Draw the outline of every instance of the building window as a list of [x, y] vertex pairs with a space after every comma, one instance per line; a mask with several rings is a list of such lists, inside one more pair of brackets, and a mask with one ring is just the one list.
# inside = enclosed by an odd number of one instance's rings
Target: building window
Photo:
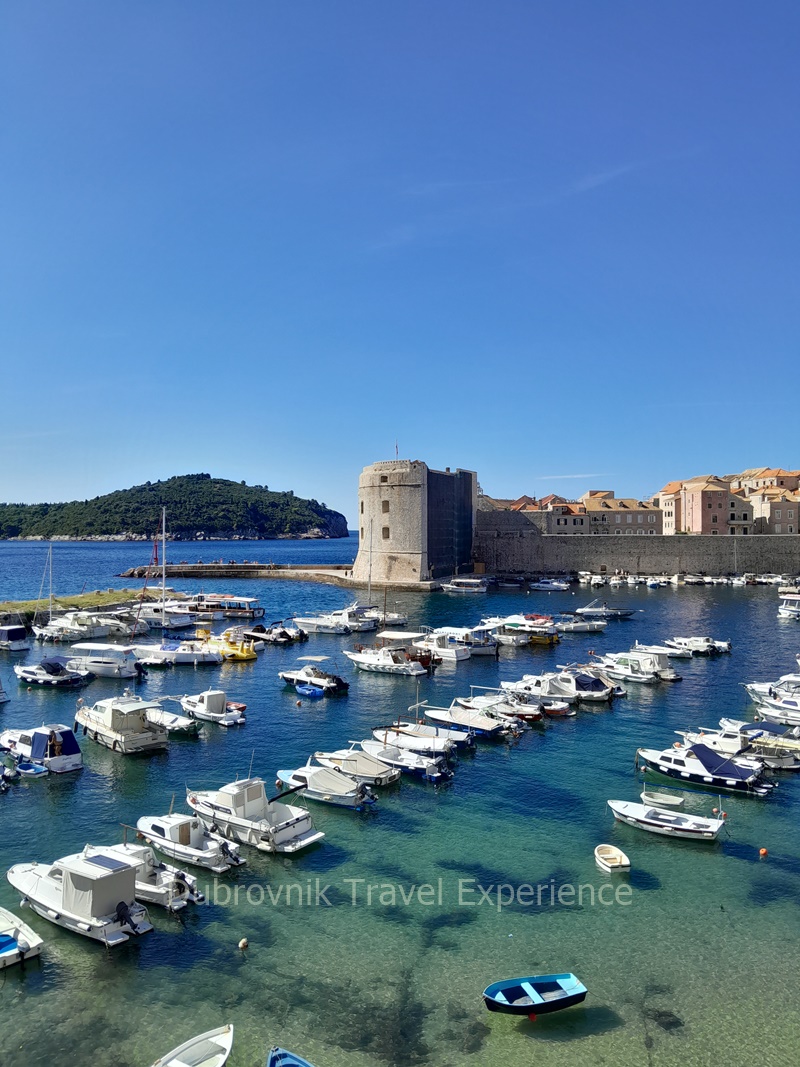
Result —
[[363, 516], [364, 512], [364, 503], [365, 502], [361, 501], [360, 506], [360, 512]]
[[794, 518], [794, 514], [793, 510], [788, 510], [787, 513], [787, 517], [788, 519], [792, 519]]
[[643, 523], [644, 519], [643, 520], [643, 515], [639, 514], [637, 517], [637, 522], [639, 523]]
[[717, 515], [712, 515], [712, 516], [711, 520], [713, 524], [716, 524], [717, 522]]
[[360, 539], [363, 540], [364, 538], [364, 528], [362, 527], [360, 531]]
[[648, 522], [651, 523], [655, 523], [657, 517], [653, 514], [649, 514], [648, 517]]
[[653, 530], [648, 530], [648, 534], [651, 535], [655, 535], [655, 531]]
[[718, 504], [718, 508], [723, 508], [723, 502], [719, 502]]
[[620, 530], [616, 530], [615, 533], [617, 535], [621, 535], [622, 531]]
[[713, 508], [713, 502], [711, 501], [709, 501], [707, 505], [707, 506], [709, 509]]
[[779, 523], [775, 525], [775, 533], [779, 535], [782, 531], [782, 527], [780, 523]]
[[388, 540], [390, 536], [390, 532], [389, 527], [382, 527], [382, 537], [384, 540]]
[[386, 514], [389, 513], [390, 506], [390, 502], [387, 500], [382, 500], [382, 513]]
[[621, 521], [621, 517], [620, 515], [616, 515], [615, 517], [615, 521], [616, 523], [620, 523]]
[[781, 519], [782, 515], [781, 514], [781, 509], [776, 509], [776, 510], [774, 514], [776, 519]]
[[627, 523], [632, 523], [633, 520], [633, 516], [631, 515], [626, 515]]
[[380, 478], [380, 482], [383, 483], [387, 483], [388, 481], [388, 476], [386, 475], [381, 475]]
[[794, 529], [792, 525], [789, 525], [787, 528], [787, 532], [790, 534], [792, 534], [794, 533]]

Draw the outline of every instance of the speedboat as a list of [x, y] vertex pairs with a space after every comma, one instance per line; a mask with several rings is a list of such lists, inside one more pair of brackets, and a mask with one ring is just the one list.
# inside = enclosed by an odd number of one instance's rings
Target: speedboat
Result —
[[137, 842], [103, 846], [87, 845], [82, 855], [87, 859], [91, 858], [119, 860], [131, 865], [135, 870], [135, 895], [138, 902], [160, 906], [172, 912], [180, 910], [190, 903], [202, 903], [205, 899], [204, 894], [198, 890], [196, 878], [170, 865], [157, 860], [152, 848]]
[[222, 1067], [227, 1061], [232, 1048], [234, 1033], [233, 1023], [206, 1032], [190, 1039], [154, 1062], [151, 1067]]
[[308, 635], [306, 631], [295, 625], [293, 621], [278, 620], [266, 627], [262, 624], [257, 624], [250, 628], [243, 631], [245, 636], [256, 641], [260, 640], [267, 644], [287, 644], [298, 641], [308, 641]]
[[146, 711], [147, 721], [162, 727], [171, 735], [196, 736], [202, 727], [201, 722], [187, 716], [180, 715], [161, 709], [151, 707]]
[[193, 815], [171, 814], [163, 816], [143, 816], [137, 822], [137, 830], [148, 844], [181, 863], [186, 863], [219, 873], [223, 873], [246, 862], [239, 854], [239, 846], [221, 836], [206, 829], [200, 819]]
[[97, 677], [126, 678], [142, 677], [143, 669], [139, 663], [133, 647], [127, 647], [111, 644], [80, 642], [73, 645], [66, 663], [68, 669], [79, 671], [88, 671]]
[[501, 689], [529, 694], [544, 701], [553, 699], [570, 703], [579, 702], [606, 702], [611, 700], [613, 693], [612, 686], [584, 670], [563, 670], [559, 673], [551, 672], [540, 675], [524, 675], [522, 679], [516, 682], [501, 682]]
[[306, 684], [322, 689], [326, 695], [335, 695], [347, 693], [350, 684], [337, 675], [322, 670], [318, 664], [327, 660], [327, 656], [306, 656], [299, 658], [298, 663], [304, 662], [304, 666], [279, 672], [277, 677], [287, 685], [295, 686]]
[[352, 632], [363, 632], [377, 630], [379, 622], [377, 615], [371, 613], [373, 609], [366, 606], [362, 606], [356, 601], [342, 609], [335, 610], [329, 613], [332, 619], [340, 622]]
[[315, 829], [309, 812], [304, 808], [285, 803], [278, 797], [267, 798], [263, 778], [247, 778], [210, 790], [187, 790], [187, 801], [190, 807], [212, 833], [222, 833], [225, 837], [270, 853], [296, 853], [323, 839], [324, 833]]
[[397, 769], [401, 772], [418, 777], [430, 782], [437, 783], [451, 779], [454, 773], [445, 765], [442, 757], [431, 757], [412, 750], [378, 740], [364, 739], [359, 743], [364, 753], [389, 767]]
[[494, 626], [490, 624], [482, 624], [475, 627], [440, 627], [433, 630], [434, 634], [444, 634], [457, 644], [467, 646], [470, 656], [492, 656], [496, 658], [499, 653], [499, 643], [494, 634]]
[[631, 651], [673, 658], [691, 658], [692, 654], [691, 649], [685, 648], [673, 647], [669, 645], [647, 645], [636, 641], [632, 647]]
[[487, 1010], [515, 1015], [526, 1015], [531, 1019], [570, 1007], [584, 1001], [588, 990], [573, 973], [564, 973], [507, 979], [488, 986], [482, 993]]
[[84, 685], [91, 681], [94, 675], [85, 670], [76, 670], [68, 668], [64, 659], [60, 657], [51, 657], [33, 665], [14, 665], [13, 670], [21, 684], [61, 687], [76, 687]]
[[[456, 732], [431, 728], [431, 732], [423, 733], [411, 726], [418, 727], [420, 724], [395, 722], [392, 725], [373, 729], [372, 734], [374, 739], [387, 747], [392, 746], [431, 756], [448, 756], [457, 744], [451, 735]], [[459, 732], [460, 737], [465, 736]]]
[[539, 613], [529, 613], [525, 614], [516, 614], [503, 617], [496, 616], [482, 619], [483, 625], [490, 626], [500, 644], [508, 644], [519, 647], [526, 644], [537, 644], [550, 645], [558, 643], [559, 637], [552, 616]]
[[4, 908], [0, 908], [0, 969], [24, 962], [39, 955], [44, 941], [31, 928], [11, 912]]
[[777, 614], [779, 618], [783, 618], [800, 619], [800, 594], [796, 593], [783, 593], [781, 595]]
[[696, 743], [689, 748], [676, 743], [673, 747], [662, 751], [647, 749], [637, 749], [637, 758], [649, 769], [680, 780], [709, 788], [713, 791], [721, 790], [765, 797], [775, 788], [775, 784], [764, 780], [764, 763], [759, 761], [726, 756], [713, 750], [704, 744]]
[[719, 739], [721, 744], [736, 746], [744, 753], [764, 762], [767, 767], [774, 770], [800, 770], [800, 728], [766, 721], [754, 722], [746, 722], [723, 717], [720, 721]]
[[730, 641], [716, 640], [710, 637], [690, 637], [675, 637], [664, 641], [665, 645], [678, 649], [686, 649], [694, 655], [714, 655], [725, 652], [730, 652], [732, 646]]
[[617, 820], [640, 829], [666, 836], [700, 840], [715, 840], [725, 825], [725, 819], [706, 818], [663, 809], [644, 804], [614, 800], [608, 800], [608, 804]]
[[412, 657], [404, 646], [385, 646], [377, 648], [370, 648], [360, 645], [356, 645], [353, 651], [343, 650], [343, 654], [359, 669], [364, 671], [409, 676], [427, 675], [428, 671], [418, 659]]
[[555, 591], [569, 591], [570, 587], [570, 583], [564, 580], [548, 578], [542, 578], [529, 583], [528, 588], [533, 591], [546, 591], [550, 592]]
[[594, 851], [595, 860], [599, 868], [610, 873], [630, 870], [630, 861], [628, 857], [622, 850], [615, 846], [610, 844], [598, 844]]
[[53, 773], [66, 773], [82, 769], [82, 754], [72, 729], [62, 724], [48, 724], [28, 730], [10, 729], [0, 734], [0, 749], [6, 751], [19, 763], [38, 765]]
[[770, 745], [773, 751], [769, 754], [760, 749], [759, 740], [766, 735], [768, 724], [749, 724], [750, 728], [745, 734], [738, 729], [721, 727], [717, 729], [701, 728], [690, 731], [676, 731], [687, 746], [702, 744], [715, 751], [727, 756], [753, 760], [763, 763], [768, 769], [800, 770], [800, 760], [797, 755]]
[[488, 592], [488, 586], [486, 580], [482, 578], [453, 577], [450, 581], [441, 584], [441, 590], [449, 593], [470, 594], [479, 594]]
[[335, 617], [328, 613], [315, 616], [295, 616], [293, 620], [296, 625], [307, 633], [315, 633], [349, 635], [352, 631], [350, 627], [339, 617]]
[[321, 751], [314, 752], [314, 758], [321, 766], [339, 769], [358, 782], [374, 786], [387, 785], [398, 780], [401, 773], [400, 769], [389, 766], [362, 750], [357, 742], [350, 742], [349, 748], [327, 752]]
[[489, 713], [487, 708], [482, 711], [467, 709], [455, 702], [449, 708], [433, 707], [424, 701], [409, 708], [409, 712], [424, 715], [427, 720], [455, 731], [470, 733], [478, 738], [489, 739], [500, 739], [512, 733], [519, 733], [519, 727], [508, 720]]
[[180, 701], [182, 708], [193, 718], [216, 723], [221, 726], [228, 727], [246, 724], [245, 712], [246, 706], [240, 703], [228, 701], [225, 692], [221, 690], [207, 690], [195, 695], [185, 695]]
[[111, 628], [108, 622], [103, 621], [90, 612], [70, 611], [57, 618], [50, 617], [49, 622], [43, 626], [31, 625], [34, 635], [38, 641], [57, 643], [71, 643], [81, 641], [89, 641], [108, 636]]
[[471, 650], [464, 642], [448, 633], [435, 632], [425, 627], [421, 627], [422, 636], [411, 642], [415, 648], [429, 653], [445, 662], [459, 662], [470, 658]]
[[565, 615], [563, 617], [555, 620], [554, 625], [558, 633], [590, 633], [603, 632], [607, 627], [609, 621], [602, 619], [595, 619], [577, 618]]
[[542, 705], [536, 701], [528, 702], [507, 691], [495, 690], [481, 695], [472, 695], [468, 698], [456, 697], [455, 702], [463, 708], [476, 712], [484, 712], [505, 719], [510, 719], [522, 723], [540, 722], [543, 717]]
[[609, 678], [629, 682], [634, 682], [642, 684], [653, 684], [658, 682], [659, 678], [655, 671], [647, 668], [643, 659], [635, 654], [617, 653], [608, 653], [597, 658], [595, 662]]
[[224, 661], [221, 651], [202, 640], [188, 639], [183, 641], [165, 641], [159, 644], [138, 644], [132, 647], [140, 663], [147, 667], [154, 667], [180, 665], [218, 665]]
[[787, 697], [792, 698], [800, 696], [800, 674], [790, 673], [782, 676], [776, 682], [756, 682], [744, 684], [744, 688], [755, 703], [759, 704], [770, 699], [782, 698]]
[[85, 734], [98, 743], [114, 751], [126, 755], [158, 751], [167, 748], [168, 734], [164, 727], [148, 719], [147, 712], [151, 710], [162, 710], [159, 702], [143, 700], [126, 690], [123, 695], [98, 701], [91, 707], [79, 700], [75, 716], [76, 726], [81, 725]]
[[277, 780], [284, 786], [297, 790], [300, 794], [308, 799], [358, 810], [375, 803], [377, 799], [367, 784], [358, 781], [336, 767], [314, 766], [310, 758], [306, 765], [295, 770], [277, 770]]
[[596, 599], [586, 606], [576, 609], [576, 614], [584, 617], [601, 619], [606, 620], [619, 620], [632, 617], [635, 613], [635, 609], [628, 609], [610, 608], [606, 602]]
[[17, 651], [27, 651], [31, 649], [32, 643], [28, 635], [26, 627], [21, 624], [7, 624], [5, 625], [0, 625], [0, 649], [16, 652]]
[[135, 868], [123, 860], [101, 855], [79, 853], [64, 857], [51, 864], [33, 862], [17, 863], [8, 870], [7, 879], [13, 887], [23, 894], [24, 900], [36, 913], [51, 922], [73, 932], [98, 941], [110, 948], [126, 942], [132, 934], [137, 936], [153, 930], [147, 911], [135, 898]]

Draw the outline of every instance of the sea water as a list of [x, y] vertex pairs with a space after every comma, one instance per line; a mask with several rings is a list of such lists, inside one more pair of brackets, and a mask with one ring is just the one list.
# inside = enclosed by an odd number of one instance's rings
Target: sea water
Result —
[[[574, 661], [679, 634], [732, 639], [731, 655], [670, 661], [684, 677], [679, 683], [628, 687], [628, 697], [524, 733], [516, 743], [483, 743], [459, 760], [452, 784], [439, 788], [409, 779], [381, 791], [374, 809], [359, 813], [307, 802], [325, 841], [297, 857], [275, 857], [242, 847], [248, 865], [216, 878], [195, 868], [209, 899], [174, 916], [151, 906], [152, 933], [112, 951], [53, 926], [25, 908], [23, 916], [46, 940], [40, 961], [1, 972], [2, 1067], [36, 1064], [146, 1065], [193, 1034], [232, 1021], [236, 1030], [232, 1067], [261, 1064], [273, 1043], [290, 1048], [319, 1067], [583, 1065], [786, 1064], [800, 1042], [797, 953], [800, 874], [800, 776], [779, 775], [780, 788], [768, 799], [724, 796], [728, 827], [716, 844], [669, 840], [613, 822], [607, 799], [637, 800], [643, 785], [670, 786], [635, 771], [636, 748], [672, 745], [677, 729], [716, 725], [721, 716], [752, 717], [754, 711], [740, 683], [793, 671], [800, 642], [798, 623], [777, 619], [774, 587], [653, 589], [604, 590], [610, 603], [637, 609], [631, 621], [610, 623], [604, 634], [565, 635], [556, 648], [502, 649], [500, 655], [442, 667], [422, 682], [354, 671], [341, 650], [371, 635], [313, 635], [305, 645], [267, 648], [255, 662], [151, 673], [139, 689], [144, 696], [177, 696], [217, 686], [247, 705], [247, 726], [228, 731], [206, 723], [199, 739], [171, 742], [167, 754], [125, 759], [83, 738], [84, 771], [15, 785], [0, 800], [0, 869], [25, 860], [49, 861], [92, 844], [114, 843], [140, 817], [185, 809], [186, 789], [215, 787], [253, 771], [273, 787], [277, 769], [299, 767], [312, 752], [360, 740], [420, 699], [441, 706], [471, 690]], [[387, 609], [407, 611], [414, 626], [477, 623], [484, 614], [573, 609], [592, 597], [574, 585], [569, 593], [490, 592], [483, 597], [389, 592]], [[584, 1005], [533, 1021], [486, 1012], [482, 988], [500, 978], [573, 970], [590, 990]], [[123, 585], [113, 574], [142, 562], [140, 545], [70, 544], [54, 548], [54, 580], [60, 593]], [[342, 606], [354, 598], [348, 590], [310, 583], [225, 579], [216, 591], [260, 596], [268, 620]], [[77, 693], [19, 687], [10, 666], [26, 657], [0, 652], [0, 677], [13, 699], [0, 710], [3, 728], [73, 721]], [[184, 547], [181, 555], [300, 562], [351, 562], [353, 542], [238, 544]], [[303, 655], [327, 655], [325, 666], [351, 681], [347, 697], [301, 701], [276, 675]], [[44, 545], [0, 544], [0, 599], [37, 596], [46, 550]], [[606, 875], [594, 865], [593, 849], [601, 841], [618, 844], [632, 859], [630, 875]], [[686, 811], [706, 815], [721, 803], [715, 795], [686, 791]], [[116, 694], [125, 683], [99, 678], [80, 693], [87, 702]], [[18, 893], [2, 880], [0, 903], [19, 912]]]

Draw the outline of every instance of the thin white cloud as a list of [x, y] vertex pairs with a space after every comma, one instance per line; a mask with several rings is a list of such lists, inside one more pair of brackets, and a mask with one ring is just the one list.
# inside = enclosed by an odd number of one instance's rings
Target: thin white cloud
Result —
[[535, 480], [554, 480], [577, 479], [590, 479], [604, 477], [614, 477], [615, 475], [611, 473], [601, 473], [585, 474], [582, 473], [578, 474], [567, 474], [555, 475], [537, 476]]

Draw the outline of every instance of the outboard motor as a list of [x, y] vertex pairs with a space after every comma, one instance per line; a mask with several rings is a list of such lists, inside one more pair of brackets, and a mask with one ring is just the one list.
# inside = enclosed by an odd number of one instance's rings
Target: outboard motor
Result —
[[132, 917], [128, 904], [122, 901], [116, 906], [115, 914], [117, 921], [122, 925], [127, 925], [134, 935], [138, 935], [139, 931]]

